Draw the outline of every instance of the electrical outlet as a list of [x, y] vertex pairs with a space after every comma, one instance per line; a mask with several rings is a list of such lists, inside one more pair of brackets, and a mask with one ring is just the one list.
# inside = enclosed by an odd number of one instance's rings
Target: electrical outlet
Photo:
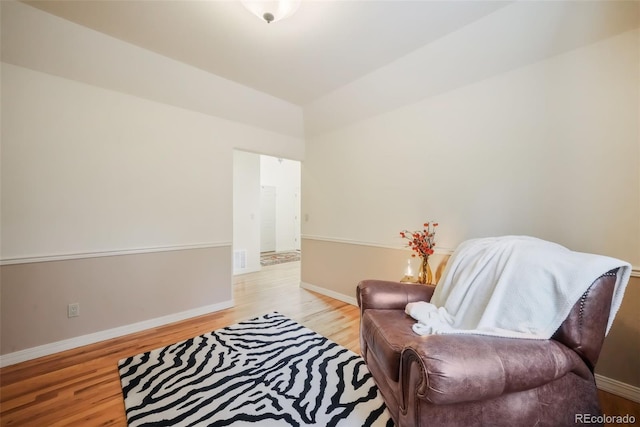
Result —
[[77, 317], [80, 315], [79, 310], [79, 303], [72, 303], [68, 305], [68, 318]]

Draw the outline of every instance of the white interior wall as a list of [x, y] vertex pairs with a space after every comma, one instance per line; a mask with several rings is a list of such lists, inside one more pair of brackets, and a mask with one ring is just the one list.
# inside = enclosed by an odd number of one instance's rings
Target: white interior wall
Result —
[[[301, 122], [301, 108], [283, 109], [279, 107], [282, 101], [205, 73], [197, 78], [203, 85], [229, 95], [214, 99], [213, 103], [227, 112], [236, 108], [225, 104], [224, 98], [234, 98], [248, 108], [255, 104], [271, 114], [282, 114], [274, 121], [284, 123], [291, 119], [292, 128], [281, 134], [262, 128], [248, 114], [241, 123], [199, 111], [198, 102], [212, 99], [208, 92], [193, 92], [182, 84], [195, 78], [193, 68], [17, 2], [2, 2], [2, 262], [54, 256], [65, 256], [171, 247], [232, 244], [232, 153], [235, 148], [300, 159], [304, 152], [304, 140], [290, 135]], [[138, 81], [140, 69], [170, 70], [171, 83], [146, 86], [154, 95], [130, 94], [125, 84]], [[113, 68], [96, 68], [88, 51], [98, 51], [118, 66], [117, 75], [109, 74]], [[193, 103], [186, 108], [171, 95], [184, 92]], [[133, 60], [141, 67], [121, 67]]]
[[235, 146], [252, 146], [251, 141], [260, 140], [264, 149], [277, 135], [244, 125], [84, 84], [3, 63], [2, 68], [2, 153], [2, 219], [3, 225], [2, 254], [3, 262], [45, 257], [185, 246], [230, 244], [232, 237], [232, 151]]
[[299, 161], [292, 160], [262, 155], [260, 161], [261, 185], [272, 186], [276, 187], [276, 252], [300, 249], [300, 199], [301, 166]]
[[[62, 348], [53, 340], [64, 340], [64, 349], [127, 329], [131, 325], [156, 325], [227, 307], [232, 304], [233, 174], [233, 151], [238, 149], [297, 159], [304, 157], [304, 141], [295, 135], [301, 127], [301, 108], [270, 97], [45, 13], [20, 2], [1, 2], [2, 14], [1, 113], [1, 202], [0, 292], [2, 296], [0, 353], [25, 352], [12, 361], [35, 354], [27, 346], [37, 347], [37, 356]], [[82, 319], [66, 317], [67, 303], [80, 302]], [[108, 59], [108, 64], [93, 65], [95, 54]], [[233, 120], [239, 111], [248, 112], [243, 119]], [[145, 298], [122, 298], [123, 294], [141, 295]], [[191, 83], [203, 86], [203, 91], [195, 91]], [[273, 115], [273, 125], [261, 125]], [[216, 115], [219, 109], [229, 113]]]
[[[260, 162], [260, 156], [256, 154], [235, 150], [234, 154], [233, 175], [233, 236], [234, 262], [234, 274], [241, 274], [260, 270]], [[238, 250], [246, 254], [246, 264], [244, 268], [240, 266], [235, 257]]]
[[555, 241], [576, 250], [604, 254], [624, 259], [636, 265], [640, 264], [640, 213], [638, 103], [639, 32], [634, 30], [579, 49], [417, 102], [307, 139], [303, 185], [304, 236], [401, 247], [398, 230], [416, 227], [430, 219], [439, 221], [438, 246], [451, 250], [466, 238], [505, 234], [527, 234]]
[[231, 200], [231, 187], [220, 182], [231, 175], [231, 151], [227, 144], [234, 131], [228, 124], [212, 117], [83, 84], [3, 63], [2, 72], [2, 109], [3, 115], [2, 138], [2, 214], [3, 228], [2, 253], [4, 260], [36, 257], [186, 245], [220, 244], [231, 241], [229, 208], [220, 208], [218, 200]]

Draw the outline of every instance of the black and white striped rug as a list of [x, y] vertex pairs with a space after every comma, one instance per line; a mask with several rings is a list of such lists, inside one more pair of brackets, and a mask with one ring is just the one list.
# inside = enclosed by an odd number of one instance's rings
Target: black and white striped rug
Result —
[[278, 313], [272, 313], [178, 343], [118, 361], [128, 426], [236, 426], [252, 424], [262, 426], [393, 426], [392, 421], [363, 359], [358, 355]]

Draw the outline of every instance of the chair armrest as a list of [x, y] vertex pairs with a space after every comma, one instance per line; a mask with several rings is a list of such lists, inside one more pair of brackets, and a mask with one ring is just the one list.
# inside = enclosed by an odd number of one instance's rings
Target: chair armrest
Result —
[[[400, 370], [402, 378], [404, 396], [408, 396], [412, 384], [419, 384], [418, 397], [434, 404], [445, 404], [483, 400], [499, 396], [507, 393], [531, 389], [550, 382], [572, 372], [584, 378], [592, 378], [590, 371], [583, 361], [574, 351], [554, 340], [537, 340], [506, 338], [475, 335], [430, 335], [419, 337], [406, 345], [402, 352]], [[423, 379], [410, 378], [419, 371]]]
[[434, 285], [424, 285], [403, 283], [390, 281], [374, 280], [364, 280], [359, 283], [357, 289], [357, 300], [362, 312], [367, 309], [399, 309], [404, 310], [408, 302], [429, 301], [435, 289]]

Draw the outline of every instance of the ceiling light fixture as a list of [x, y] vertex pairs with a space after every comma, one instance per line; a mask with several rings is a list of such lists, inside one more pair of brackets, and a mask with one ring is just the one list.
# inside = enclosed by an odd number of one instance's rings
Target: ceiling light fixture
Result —
[[241, 0], [242, 4], [251, 12], [262, 20], [268, 23], [275, 22], [290, 16], [297, 10], [300, 4], [301, 0]]

